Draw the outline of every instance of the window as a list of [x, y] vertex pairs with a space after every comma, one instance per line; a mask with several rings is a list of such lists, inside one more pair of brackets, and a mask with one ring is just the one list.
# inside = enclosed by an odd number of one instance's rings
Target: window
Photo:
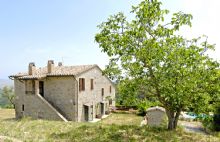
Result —
[[101, 93], [103, 97], [104, 95], [104, 89], [103, 87], [101, 91], [103, 91]]
[[111, 85], [110, 84], [109, 91], [111, 94], [112, 90]]
[[24, 111], [24, 103], [22, 106], [22, 111]]
[[94, 88], [94, 80], [92, 78], [90, 81], [91, 86], [91, 90], [95, 89]]
[[84, 91], [85, 89], [85, 78], [79, 78], [79, 91]]

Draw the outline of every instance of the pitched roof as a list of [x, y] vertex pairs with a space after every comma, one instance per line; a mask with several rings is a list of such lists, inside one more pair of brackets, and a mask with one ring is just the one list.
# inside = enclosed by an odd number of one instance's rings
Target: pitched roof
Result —
[[58, 66], [54, 67], [54, 69], [52, 73], [48, 73], [47, 68], [47, 67], [40, 68], [36, 69], [35, 73], [33, 75], [29, 75], [27, 72], [23, 73], [19, 73], [14, 75], [9, 76], [11, 77], [15, 77], [19, 79], [36, 79], [52, 76], [72, 76], [80, 74], [89, 70], [93, 68], [93, 67], [97, 67], [97, 65], [93, 64], [95, 65], [86, 65], [70, 66]]

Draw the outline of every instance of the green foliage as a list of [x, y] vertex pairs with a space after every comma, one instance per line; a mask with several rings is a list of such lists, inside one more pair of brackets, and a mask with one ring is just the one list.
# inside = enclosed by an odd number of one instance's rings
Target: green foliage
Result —
[[213, 116], [207, 116], [209, 117], [204, 117], [206, 118], [202, 119], [202, 123], [203, 125], [206, 129], [207, 130], [213, 130], [214, 129], [213, 126], [214, 128], [213, 123]]
[[138, 113], [143, 116], [146, 115], [146, 110], [149, 106], [147, 102], [145, 101], [143, 101], [139, 103], [137, 107], [138, 109]]
[[137, 97], [139, 93], [136, 87], [137, 87], [135, 83], [135, 82], [128, 80], [124, 80], [119, 83], [118, 83], [117, 87], [117, 91], [116, 95], [117, 99], [116, 98], [117, 104], [122, 105], [128, 107], [137, 106], [138, 102], [136, 101], [138, 101]]
[[132, 86], [124, 84], [124, 92], [128, 91], [127, 96], [133, 104], [137, 103], [136, 91], [132, 87], [138, 84], [139, 88], [143, 88], [146, 95], [156, 97], [165, 108], [169, 119], [169, 124], [168, 129], [175, 129], [181, 109], [193, 108], [197, 112], [209, 111], [208, 105], [214, 95], [218, 94], [219, 90], [219, 82], [216, 82], [217, 78], [219, 62], [215, 61], [205, 54], [206, 49], [214, 49], [214, 45], [209, 44], [205, 35], [194, 39], [186, 39], [182, 36], [177, 34], [180, 28], [185, 25], [191, 26], [192, 15], [181, 12], [174, 13], [169, 23], [165, 22], [165, 16], [169, 11], [160, 8], [162, 3], [156, 0], [144, 0], [137, 6], [133, 6], [131, 12], [135, 17], [131, 20], [127, 20], [126, 16], [122, 13], [120, 13], [110, 16], [107, 21], [102, 23], [98, 26], [100, 31], [95, 37], [95, 39], [102, 51], [106, 53], [110, 58], [110, 62], [105, 71], [108, 76], [119, 81], [125, 80], [136, 81]]
[[146, 113], [146, 109], [152, 106], [156, 106], [160, 104], [156, 99], [156, 98], [151, 95], [150, 96], [148, 91], [147, 93], [147, 90], [144, 85], [141, 84], [144, 84], [138, 81], [140, 80], [131, 79], [133, 80], [126, 79], [120, 81], [117, 86], [117, 95], [116, 93], [117, 98], [116, 100], [118, 105], [121, 105], [127, 107], [133, 107], [138, 109], [138, 113], [141, 115], [145, 115]]
[[158, 106], [159, 104], [159, 102], [150, 101], [146, 99], [141, 101], [140, 101], [137, 106], [138, 110], [138, 113], [143, 116], [146, 115], [146, 111], [149, 107]]
[[214, 109], [214, 115], [212, 116], [208, 115], [210, 116], [203, 118], [205, 119], [202, 119], [203, 126], [205, 127], [207, 131], [220, 131], [220, 106], [219, 102], [215, 104]]
[[9, 103], [7, 99], [8, 98], [6, 98], [2, 96], [2, 90], [0, 88], [0, 107], [3, 108], [5, 108], [3, 107]]
[[13, 87], [5, 86], [4, 86], [1, 92], [0, 98], [1, 102], [0, 100], [0, 106], [4, 108], [14, 108], [14, 95], [15, 97]]

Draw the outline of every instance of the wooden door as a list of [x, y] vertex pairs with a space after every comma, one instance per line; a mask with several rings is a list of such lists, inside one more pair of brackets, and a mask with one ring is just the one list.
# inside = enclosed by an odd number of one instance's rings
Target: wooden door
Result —
[[85, 121], [88, 121], [89, 119], [89, 107], [88, 106], [84, 106], [84, 115]]
[[101, 103], [101, 115], [104, 115], [105, 114], [104, 109], [104, 103]]
[[44, 96], [44, 82], [43, 81], [39, 81], [39, 93], [43, 98]]

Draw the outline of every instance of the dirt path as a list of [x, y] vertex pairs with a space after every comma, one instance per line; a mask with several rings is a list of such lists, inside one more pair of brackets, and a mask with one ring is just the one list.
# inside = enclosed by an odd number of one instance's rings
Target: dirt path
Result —
[[14, 142], [23, 142], [19, 140], [11, 137], [5, 136], [0, 136], [0, 142], [4, 142], [5, 140], [9, 141], [7, 140]]
[[185, 131], [198, 133], [203, 134], [207, 135], [206, 134], [206, 133], [203, 128], [201, 123], [199, 122], [194, 122], [184, 121], [180, 121], [180, 125], [182, 125], [184, 127]]

